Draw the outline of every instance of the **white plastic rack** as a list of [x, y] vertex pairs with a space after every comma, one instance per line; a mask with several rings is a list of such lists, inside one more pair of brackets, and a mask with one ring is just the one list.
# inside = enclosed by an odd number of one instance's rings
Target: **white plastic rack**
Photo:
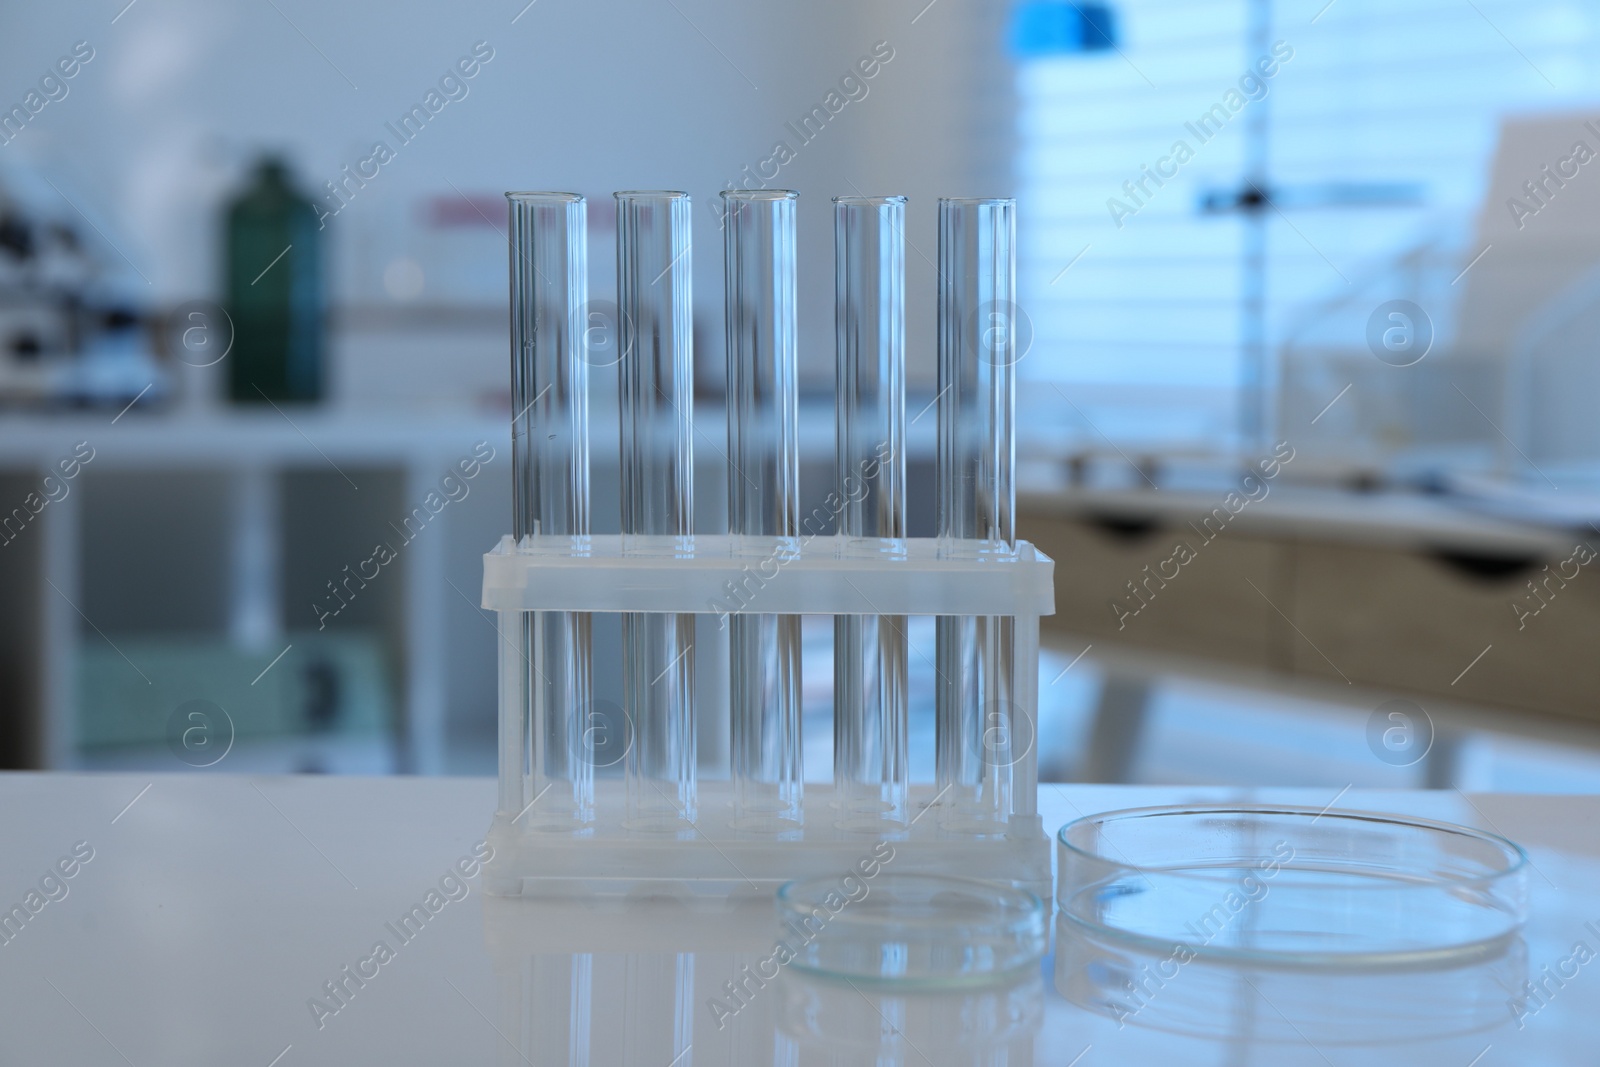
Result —
[[[786, 880], [848, 872], [881, 841], [888, 842], [895, 871], [966, 874], [1017, 884], [1045, 896], [1051, 888], [1050, 847], [1035, 809], [1037, 786], [1037, 674], [1039, 618], [1054, 613], [1053, 562], [1029, 544], [904, 539], [890, 551], [849, 538], [784, 539], [723, 536], [627, 537], [616, 536], [504, 538], [484, 559], [483, 607], [498, 612], [500, 631], [500, 800], [489, 839], [496, 853], [484, 872], [486, 889], [503, 895], [732, 895], [769, 891]], [[1013, 618], [1014, 689], [1001, 736], [985, 735], [993, 772], [1010, 774], [1011, 809], [994, 822], [976, 827], [942, 804], [934, 784], [911, 784], [911, 817], [904, 829], [843, 829], [830, 786], [806, 783], [801, 826], [777, 834], [736, 830], [729, 782], [701, 780], [693, 825], [674, 833], [625, 828], [623, 779], [596, 777], [592, 822], [556, 829], [523, 817], [536, 799], [531, 770], [529, 670], [518, 645], [527, 612], [1000, 616]]]

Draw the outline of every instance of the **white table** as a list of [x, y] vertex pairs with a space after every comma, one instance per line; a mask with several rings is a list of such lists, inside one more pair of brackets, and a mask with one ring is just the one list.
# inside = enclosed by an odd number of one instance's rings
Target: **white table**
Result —
[[[1340, 1018], [1337, 997], [1270, 1006], [1240, 1001], [1207, 1039], [1153, 1030], [1162, 1002], [1124, 1027], [1066, 1001], [1046, 974], [1008, 990], [951, 997], [883, 996], [781, 973], [719, 1030], [708, 1001], [766, 937], [767, 909], [707, 921], [679, 909], [639, 905], [618, 912], [484, 898], [475, 884], [403, 941], [391, 927], [482, 839], [494, 800], [493, 780], [248, 777], [201, 773], [169, 776], [0, 775], [0, 907], [16, 903], [82, 841], [94, 850], [43, 906], [0, 946], [0, 1064], [295, 1067], [310, 1064], [754, 1065], [829, 1063], [1124, 1065], [1157, 1064], [1588, 1067], [1600, 1053], [1600, 959], [1578, 969], [1519, 1030], [1508, 1007], [1491, 1029], [1389, 1048], [1343, 1047], [1324, 1035], [1360, 1036], [1373, 1021], [1370, 1001], [1360, 1017]], [[1533, 856], [1533, 918], [1525, 934], [1528, 972], [1556, 969], [1578, 941], [1600, 950], [1600, 798], [1345, 793], [1338, 806], [1401, 810], [1487, 826], [1520, 840]], [[1039, 801], [1048, 827], [1094, 810], [1197, 799], [1243, 799], [1238, 791], [1134, 787], [1046, 786]], [[394, 958], [364, 965], [371, 977], [320, 1023], [307, 1002], [361, 963], [382, 939]], [[1298, 1016], [1319, 1040], [1260, 1041], [1247, 1036], [1284, 1030], [1281, 1015]], [[1335, 798], [1325, 791], [1277, 789], [1252, 796], [1322, 807]], [[1161, 997], [1179, 1010], [1196, 990], [1182, 974]], [[1514, 992], [1480, 984], [1473, 994], [1491, 1008]], [[974, 1041], [978, 1026], [998, 1035]]]

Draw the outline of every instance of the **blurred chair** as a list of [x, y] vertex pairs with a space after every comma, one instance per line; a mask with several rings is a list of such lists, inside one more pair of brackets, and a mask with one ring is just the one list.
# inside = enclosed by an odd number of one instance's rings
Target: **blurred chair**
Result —
[[[1531, 462], [1600, 459], [1600, 428], [1589, 415], [1585, 398], [1600, 392], [1600, 375], [1589, 340], [1600, 321], [1600, 134], [1575, 114], [1505, 120], [1477, 219], [1471, 229], [1443, 222], [1403, 255], [1372, 266], [1347, 289], [1308, 310], [1281, 345], [1279, 426], [1312, 456], [1385, 469], [1406, 461], [1493, 469], [1502, 476]], [[1376, 340], [1392, 323], [1412, 332], [1411, 347], [1379, 356]], [[1390, 321], [1385, 303], [1409, 300], [1421, 313]], [[1578, 141], [1595, 157], [1579, 166], [1573, 155]]]

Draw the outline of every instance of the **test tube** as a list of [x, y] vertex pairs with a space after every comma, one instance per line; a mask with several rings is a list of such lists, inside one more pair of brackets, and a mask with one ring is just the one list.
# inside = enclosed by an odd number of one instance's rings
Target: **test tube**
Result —
[[[905, 523], [904, 390], [905, 356], [904, 239], [905, 197], [835, 197], [837, 492], [842, 508], [838, 521], [844, 553], [886, 560], [904, 554]], [[907, 636], [905, 616], [840, 615], [834, 621], [834, 780], [842, 827], [875, 831], [905, 826], [908, 770]]]
[[[626, 191], [616, 193], [620, 362], [621, 526], [625, 552], [685, 554], [693, 552], [693, 371], [689, 194], [673, 191]], [[688, 614], [628, 613], [622, 617], [625, 705], [634, 733], [626, 759], [627, 829], [690, 831], [696, 816], [696, 751], [692, 701], [694, 677], [694, 615]]]
[[[587, 417], [587, 365], [583, 345], [587, 292], [586, 202], [581, 195], [557, 192], [507, 192], [510, 217], [510, 279], [513, 421], [513, 534], [520, 544], [525, 537], [585, 539], [590, 534]], [[514, 737], [500, 749], [515, 782], [522, 782], [526, 765], [528, 797], [505, 798], [526, 825], [548, 828], [578, 828], [593, 817], [593, 764], [582, 744], [591, 695], [591, 617], [583, 612], [520, 612], [518, 644], [522, 662], [515, 665], [526, 706], [526, 743]]]
[[[796, 288], [796, 192], [785, 190], [724, 191], [729, 527], [737, 552], [751, 556], [762, 578], [798, 553], [799, 487]], [[801, 631], [799, 615], [738, 613], [729, 616], [730, 650], [731, 769], [737, 829], [774, 832], [800, 827], [802, 795], [800, 716]]]
[[[948, 198], [939, 201], [938, 374], [938, 447], [936, 465], [936, 522], [941, 555], [965, 557], [1014, 551], [1015, 265], [1015, 200]], [[1002, 832], [1012, 806], [1012, 764], [1027, 753], [1016, 751], [1012, 620], [1008, 617], [939, 617], [936, 628], [936, 772], [947, 829]]]

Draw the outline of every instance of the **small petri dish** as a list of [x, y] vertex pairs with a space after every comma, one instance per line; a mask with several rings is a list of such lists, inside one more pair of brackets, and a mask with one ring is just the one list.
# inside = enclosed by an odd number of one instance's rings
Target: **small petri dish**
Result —
[[852, 874], [787, 882], [776, 895], [780, 942], [792, 955], [787, 965], [811, 974], [906, 989], [933, 990], [961, 989], [1015, 981], [1019, 974], [1037, 967], [1048, 948], [1047, 914], [1043, 902], [1031, 892], [996, 883], [938, 875], [881, 873], [869, 879]]
[[1185, 806], [1119, 810], [1076, 820], [1059, 831], [1057, 899], [1062, 917], [1097, 936], [1183, 956], [1291, 966], [1360, 967], [1440, 964], [1500, 953], [1527, 920], [1527, 856], [1518, 845], [1496, 834], [1442, 822], [1381, 813], [1268, 806]]

